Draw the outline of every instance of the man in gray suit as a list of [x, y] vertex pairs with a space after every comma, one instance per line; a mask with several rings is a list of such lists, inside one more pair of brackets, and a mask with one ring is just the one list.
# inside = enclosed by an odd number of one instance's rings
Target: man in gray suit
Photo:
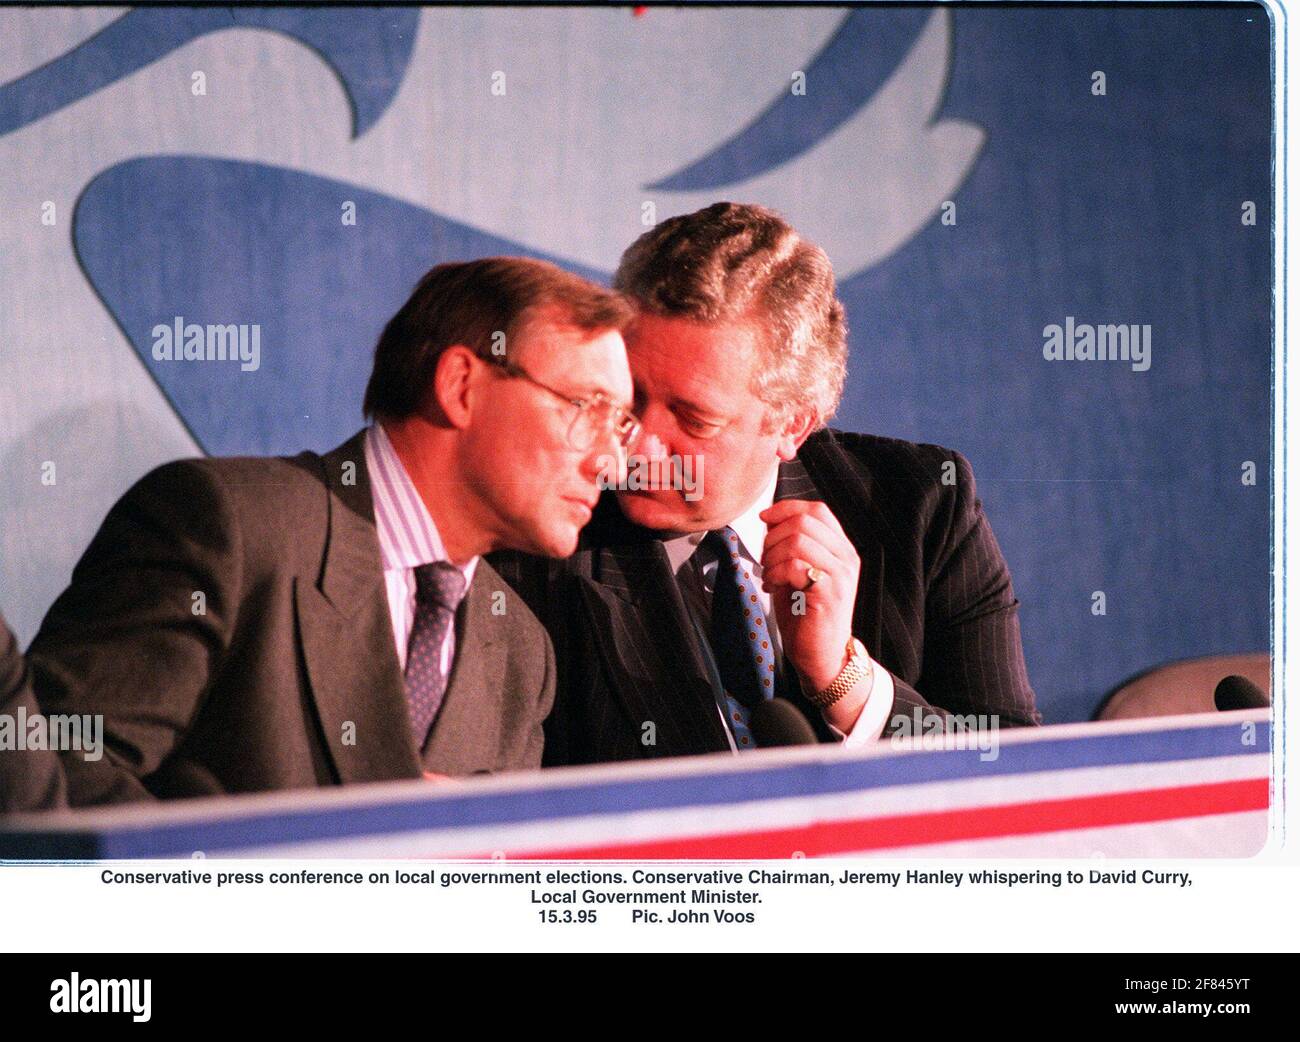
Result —
[[105, 752], [100, 760], [64, 756], [69, 802], [77, 805], [491, 772], [537, 767], [555, 684], [552, 646], [535, 617], [480, 555], [503, 547], [556, 557], [571, 553], [597, 499], [600, 474], [638, 433], [630, 414], [631, 380], [621, 334], [630, 314], [619, 297], [548, 264], [512, 257], [438, 266], [427, 274], [381, 335], [364, 406], [375, 423], [324, 456], [185, 460], [165, 465], [145, 477], [114, 506], [28, 650], [37, 696], [45, 712], [103, 714]]

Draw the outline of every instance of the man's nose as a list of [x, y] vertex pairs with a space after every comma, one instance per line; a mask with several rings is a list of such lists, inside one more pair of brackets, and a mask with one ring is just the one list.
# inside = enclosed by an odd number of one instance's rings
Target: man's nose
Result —
[[667, 410], [655, 405], [649, 405], [640, 416], [641, 428], [637, 440], [631, 447], [632, 453], [644, 457], [649, 461], [662, 460], [669, 456], [669, 433], [671, 425], [671, 415]]
[[642, 456], [649, 462], [657, 462], [665, 459], [669, 456], [668, 448], [658, 435], [651, 433], [642, 433], [635, 446], [635, 450], [638, 456]]

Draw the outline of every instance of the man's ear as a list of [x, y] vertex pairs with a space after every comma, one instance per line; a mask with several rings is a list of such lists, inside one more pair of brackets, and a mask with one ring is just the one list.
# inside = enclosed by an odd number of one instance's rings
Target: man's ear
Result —
[[781, 460], [787, 462], [793, 460], [802, 444], [817, 426], [817, 417], [813, 410], [801, 410], [793, 413], [782, 421], [778, 430], [779, 437], [777, 451]]
[[476, 357], [470, 349], [462, 345], [453, 345], [443, 350], [436, 365], [432, 391], [437, 409], [451, 426], [457, 429], [464, 429], [469, 424], [471, 417], [471, 390], [477, 374]]

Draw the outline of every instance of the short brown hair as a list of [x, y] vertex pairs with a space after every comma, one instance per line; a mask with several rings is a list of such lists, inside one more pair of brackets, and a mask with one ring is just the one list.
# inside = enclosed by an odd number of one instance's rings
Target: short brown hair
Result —
[[446, 348], [461, 344], [490, 361], [494, 336], [503, 333], [509, 344], [538, 313], [554, 310], [559, 323], [584, 331], [624, 330], [633, 315], [630, 306], [617, 294], [545, 261], [515, 257], [492, 257], [468, 262], [439, 264], [424, 275], [404, 305], [387, 324], [376, 346], [373, 370], [364, 395], [364, 415], [400, 419], [419, 413], [431, 388], [439, 357]]
[[838, 408], [846, 374], [847, 332], [844, 307], [836, 296], [833, 269], [824, 251], [803, 239], [778, 213], [757, 205], [720, 202], [691, 214], [666, 219], [638, 239], [625, 251], [614, 279], [614, 287], [634, 298], [640, 308], [658, 316], [686, 318], [705, 323], [739, 320], [752, 322], [758, 327], [761, 357], [753, 392], [779, 415], [801, 407], [815, 409], [817, 426], [823, 425]]

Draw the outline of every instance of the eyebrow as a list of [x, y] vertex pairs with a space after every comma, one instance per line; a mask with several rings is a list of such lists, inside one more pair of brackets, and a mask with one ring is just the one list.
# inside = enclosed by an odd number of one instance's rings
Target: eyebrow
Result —
[[565, 383], [555, 387], [558, 392], [573, 398], [588, 398], [599, 393], [624, 408], [630, 407], [630, 401], [621, 398], [609, 388], [598, 384], [590, 384], [574, 385]]
[[[721, 418], [729, 418], [732, 414], [726, 410], [677, 394], [660, 399], [666, 402], [671, 409], [685, 408], [706, 416]], [[641, 395], [648, 398], [655, 396], [647, 394], [647, 389], [644, 381], [638, 381], [634, 374], [634, 395]]]
[[678, 396], [670, 399], [668, 404], [675, 408], [680, 406], [705, 416], [723, 418], [727, 415], [726, 411], [696, 401]]

